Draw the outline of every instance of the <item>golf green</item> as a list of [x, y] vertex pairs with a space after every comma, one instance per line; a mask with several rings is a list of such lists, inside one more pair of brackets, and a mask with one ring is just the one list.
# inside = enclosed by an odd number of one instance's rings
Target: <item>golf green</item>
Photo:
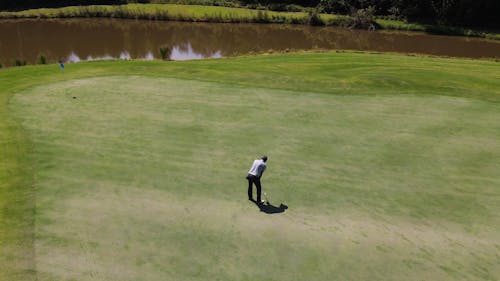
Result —
[[[2, 223], [12, 226], [12, 233], [4, 232], [0, 246], [11, 258], [0, 258], [0, 266], [7, 268], [0, 280], [222, 280], [495, 280], [500, 274], [500, 217], [500, 103], [500, 65], [495, 62], [349, 53], [264, 56], [194, 62], [99, 62], [70, 65], [62, 72], [55, 65], [2, 70], [0, 78], [11, 78], [0, 91], [7, 99], [4, 110], [3, 140], [19, 153], [4, 158], [20, 164], [2, 174], [4, 181], [1, 197], [19, 196], [18, 204], [5, 202]], [[253, 160], [263, 154], [269, 155], [268, 168], [261, 182], [273, 206], [288, 205], [284, 212], [268, 215], [246, 199], [246, 174]], [[6, 218], [10, 215], [26, 223], [18, 225]], [[399, 61], [401, 69], [394, 69], [394, 63]], [[29, 73], [41, 80], [30, 80]]]

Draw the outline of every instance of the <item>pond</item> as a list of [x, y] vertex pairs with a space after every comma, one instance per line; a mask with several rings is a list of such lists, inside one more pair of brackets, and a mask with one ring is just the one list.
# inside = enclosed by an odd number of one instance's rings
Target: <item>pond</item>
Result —
[[63, 19], [47, 20], [26, 19], [22, 20], [2, 20], [0, 26], [0, 63], [4, 65], [12, 65], [17, 58], [31, 64], [36, 63], [39, 54], [44, 53], [50, 62], [59, 61], [74, 62], [82, 60], [111, 59], [160, 59], [159, 47], [168, 46], [171, 50], [171, 59], [179, 60], [234, 56], [244, 54], [272, 51], [328, 49], [427, 54], [431, 55], [474, 58], [487, 57], [500, 57], [500, 41], [473, 38], [430, 35], [422, 33], [354, 30], [332, 27], [315, 27], [298, 25], [248, 24], [229, 24], [151, 21], [108, 19]]

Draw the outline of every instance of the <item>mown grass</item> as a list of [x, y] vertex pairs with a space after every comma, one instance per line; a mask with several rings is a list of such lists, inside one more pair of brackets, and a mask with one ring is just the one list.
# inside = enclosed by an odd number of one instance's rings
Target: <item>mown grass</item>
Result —
[[[12, 95], [4, 92], [0, 96], [0, 141], [0, 157], [3, 157], [0, 161], [0, 253], [0, 280], [30, 280], [34, 273], [34, 209], [33, 164], [30, 154], [31, 144], [24, 134], [19, 124], [13, 120], [7, 109], [7, 105]], [[1, 79], [0, 87], [4, 90], [13, 85], [11, 81]]]
[[[487, 61], [415, 57], [397, 55], [330, 52], [261, 56], [187, 62], [127, 61], [68, 64], [63, 72], [55, 65], [33, 66], [0, 70], [1, 138], [4, 150], [0, 150], [2, 251], [0, 280], [171, 280], [289, 280], [330, 280], [332, 275], [344, 280], [491, 280], [498, 275], [499, 196], [497, 188], [500, 153], [499, 134], [500, 73], [498, 63]], [[282, 215], [266, 216], [246, 201], [244, 176], [251, 159], [262, 152], [271, 156], [264, 184], [274, 204], [286, 203], [290, 208]]]
[[[16, 12], [0, 12], [0, 19], [25, 18], [61, 18], [104, 17], [137, 19], [203, 22], [236, 23], [273, 23], [296, 24], [306, 24], [350, 27], [351, 21], [350, 16], [326, 14], [316, 14], [309, 12], [282, 12], [233, 7], [169, 4], [128, 4], [126, 5], [107, 5], [75, 6], [59, 8], [44, 8], [27, 10]], [[436, 34], [458, 35], [494, 39], [500, 39], [500, 34], [463, 28], [412, 23], [399, 20], [377, 19], [375, 21], [379, 28], [391, 30], [421, 31]]]

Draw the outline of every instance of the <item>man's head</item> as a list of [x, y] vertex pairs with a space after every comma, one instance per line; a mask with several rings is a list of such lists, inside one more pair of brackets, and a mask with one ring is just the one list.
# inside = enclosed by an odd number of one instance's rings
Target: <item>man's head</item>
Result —
[[265, 162], [267, 162], [268, 157], [265, 155], [264, 155], [260, 158]]

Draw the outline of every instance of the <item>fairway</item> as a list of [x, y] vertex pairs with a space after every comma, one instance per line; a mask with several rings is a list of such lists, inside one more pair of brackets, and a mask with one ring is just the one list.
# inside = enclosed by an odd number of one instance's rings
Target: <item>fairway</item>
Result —
[[[12, 273], [3, 280], [14, 280], [11, 276], [36, 277], [40, 280], [412, 280], [496, 280], [500, 274], [500, 191], [500, 141], [499, 63], [409, 57], [392, 55], [344, 54], [329, 53], [230, 59], [180, 63], [138, 62], [84, 63], [63, 73], [51, 74], [48, 67], [25, 68], [30, 72], [41, 71], [44, 82], [20, 89], [7, 101], [8, 116], [19, 125], [26, 153], [22, 162], [32, 184], [32, 213], [32, 251], [23, 251], [24, 273], [18, 274], [16, 266], [0, 258], [0, 265], [8, 265]], [[263, 154], [269, 155], [268, 168], [262, 182], [273, 206], [284, 204], [289, 207], [282, 213], [266, 214], [246, 199], [246, 174], [253, 160]], [[254, 62], [268, 67], [252, 73], [233, 69]], [[407, 71], [390, 68], [390, 59], [416, 67]], [[474, 70], [463, 69], [463, 65], [478, 63]], [[300, 73], [309, 69], [314, 69], [307, 78]], [[345, 71], [334, 72], [328, 67], [336, 67]], [[371, 64], [376, 71], [366, 71]], [[424, 82], [419, 75], [430, 78]]]

